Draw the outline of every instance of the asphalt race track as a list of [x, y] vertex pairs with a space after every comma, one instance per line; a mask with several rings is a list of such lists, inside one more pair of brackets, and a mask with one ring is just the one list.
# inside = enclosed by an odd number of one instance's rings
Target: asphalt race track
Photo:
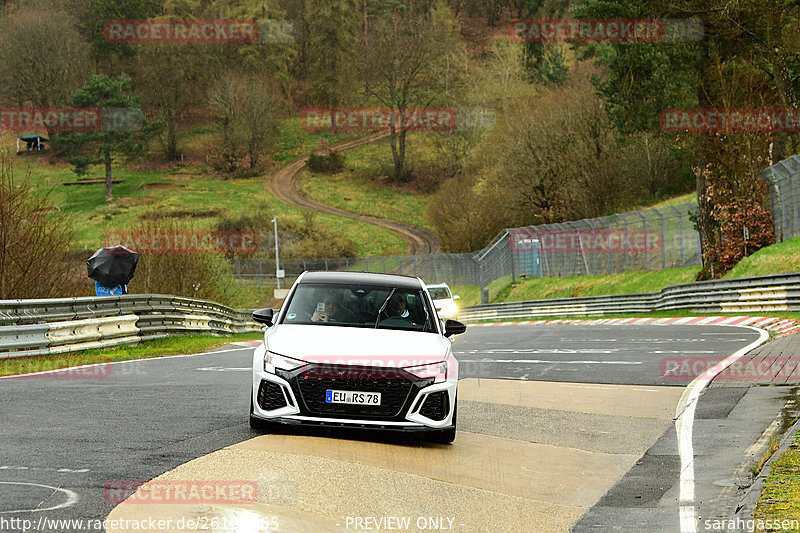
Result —
[[[237, 443], [269, 441], [247, 426], [252, 347], [230, 347], [220, 352], [112, 364], [100, 370], [66, 378], [47, 375], [0, 379], [0, 409], [3, 413], [0, 453], [0, 531], [21, 532], [23, 522], [34, 531], [93, 531], [88, 527], [52, 526], [57, 519], [104, 520], [118, 503], [104, 489], [124, 481], [147, 481], [188, 462]], [[649, 387], [676, 387], [669, 404], [651, 406], [661, 415], [644, 415], [636, 422], [647, 425], [659, 417], [659, 425], [647, 426], [653, 438], [646, 442], [637, 442], [609, 477], [574, 505], [565, 526], [573, 525], [668, 427], [675, 399], [688, 380], [662, 379], [660, 366], [664, 357], [698, 357], [720, 360], [757, 339], [757, 332], [746, 328], [715, 326], [634, 326], [572, 325], [471, 327], [455, 342], [461, 377], [465, 379], [464, 397], [460, 391], [459, 436], [453, 449], [461, 444], [480, 447], [489, 442], [535, 442], [550, 446], [567, 437], [570, 450], [580, 445], [586, 434], [580, 431], [571, 436], [555, 435], [542, 420], [579, 425], [581, 413], [566, 421], [560, 411], [547, 411], [548, 388], [560, 384], [585, 384], [590, 394], [605, 394], [596, 384]], [[535, 400], [498, 400], [498, 415], [488, 419], [480, 395], [518, 394], [508, 387], [492, 388], [497, 378], [512, 380], [534, 394]], [[270, 453], [278, 453], [282, 446], [312, 446], [322, 437], [287, 433], [272, 441]], [[598, 446], [601, 453], [611, 453], [621, 437], [635, 439], [636, 434], [615, 437], [611, 421]], [[326, 435], [324, 440], [367, 447], [371, 436], [335, 438]], [[537, 421], [520, 419], [511, 406], [537, 414]], [[447, 454], [449, 447], [437, 446], [424, 453]], [[373, 466], [383, 466], [379, 453], [371, 459]], [[569, 398], [581, 392], [580, 386], [571, 385]], [[500, 480], [494, 479], [490, 488], [501, 492]], [[377, 440], [391, 449], [392, 441], [380, 436]], [[470, 524], [461, 522], [462, 531], [472, 531]], [[246, 471], [254, 465], [240, 465]]]
[[455, 350], [460, 363], [460, 377], [517, 379], [543, 381], [643, 385], [686, 386], [690, 380], [661, 378], [661, 361], [690, 357], [706, 358], [715, 362], [724, 358], [758, 338], [757, 333], [752, 329], [723, 326], [663, 326], [589, 325], [585, 326], [565, 325], [549, 325], [541, 328], [519, 325], [468, 328], [468, 334], [456, 340]]

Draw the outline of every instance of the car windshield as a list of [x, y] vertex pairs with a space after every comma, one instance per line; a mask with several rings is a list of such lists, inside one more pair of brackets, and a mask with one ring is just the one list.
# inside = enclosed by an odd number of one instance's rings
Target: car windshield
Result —
[[436, 333], [432, 314], [421, 289], [412, 289], [387, 286], [363, 286], [316, 284], [299, 284], [288, 303], [286, 312], [281, 323], [301, 325], [320, 325], [405, 330]]
[[443, 299], [447, 299], [451, 298], [451, 294], [447, 287], [429, 287], [428, 290], [430, 295], [432, 299], [436, 300]]

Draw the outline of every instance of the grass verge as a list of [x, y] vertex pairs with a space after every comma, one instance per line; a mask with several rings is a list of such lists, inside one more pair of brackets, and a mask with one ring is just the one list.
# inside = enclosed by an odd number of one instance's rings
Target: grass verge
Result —
[[762, 314], [752, 314], [748, 315], [725, 313], [694, 313], [687, 310], [672, 310], [668, 311], [658, 311], [650, 313], [631, 313], [611, 314], [595, 316], [577, 315], [555, 315], [539, 316], [527, 318], [502, 318], [500, 317], [477, 321], [473, 323], [516, 322], [522, 321], [543, 320], [588, 320], [627, 318], [665, 318], [688, 317], [705, 317], [722, 316], [726, 317], [745, 316], [756, 316], [771, 317], [783, 319], [791, 319], [800, 321], [800, 312], [770, 312]]
[[0, 376], [5, 376], [76, 367], [83, 365], [139, 359], [153, 358], [170, 355], [178, 355], [200, 353], [234, 342], [249, 340], [260, 340], [264, 336], [259, 332], [232, 335], [227, 337], [207, 335], [176, 335], [135, 344], [101, 349], [95, 349], [78, 352], [36, 357], [24, 357], [0, 360]]
[[771, 245], [758, 251], [742, 260], [724, 276], [724, 279], [782, 273], [800, 270], [800, 237], [795, 237], [784, 242]]
[[[800, 516], [800, 432], [794, 436], [794, 441], [784, 453], [771, 464], [771, 471], [766, 480], [765, 485], [761, 493], [754, 516], [756, 523], [756, 531], [776, 531], [777, 529], [758, 528], [758, 522], [766, 523], [769, 519], [773, 525], [777, 521], [781, 522], [794, 520], [795, 527]], [[782, 531], [800, 531], [797, 527], [790, 529], [789, 527], [780, 529]]]
[[555, 278], [546, 277], [521, 280], [499, 291], [496, 302], [545, 299], [637, 293], [658, 291], [669, 285], [694, 281], [699, 267], [685, 267], [658, 271], [638, 271], [600, 276], [578, 276]]
[[[493, 302], [504, 302], [561, 298], [654, 292], [673, 284], [693, 282], [700, 267], [685, 267], [658, 271], [638, 271], [600, 276], [579, 276], [556, 278], [530, 278], [505, 286], [492, 298]], [[725, 275], [724, 279], [792, 272], [800, 270], [800, 236], [765, 248], [744, 259]]]

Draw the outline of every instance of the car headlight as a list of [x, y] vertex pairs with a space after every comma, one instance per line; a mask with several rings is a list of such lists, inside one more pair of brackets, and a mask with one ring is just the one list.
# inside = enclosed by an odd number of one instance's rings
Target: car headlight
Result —
[[454, 303], [456, 302], [449, 302], [445, 304], [444, 303], [441, 314], [445, 314], [445, 315], [449, 316], [457, 314], [458, 310], [457, 304]]
[[270, 365], [278, 369], [289, 371], [300, 367], [306, 364], [306, 362], [301, 360], [291, 358], [269, 351], [267, 351], [265, 355], [264, 364], [264, 371], [270, 371], [266, 366]]
[[422, 378], [434, 378], [435, 383], [446, 381], [447, 377], [447, 371], [448, 365], [446, 361], [441, 361], [439, 362], [415, 366], [405, 367], [402, 369], [417, 377]]

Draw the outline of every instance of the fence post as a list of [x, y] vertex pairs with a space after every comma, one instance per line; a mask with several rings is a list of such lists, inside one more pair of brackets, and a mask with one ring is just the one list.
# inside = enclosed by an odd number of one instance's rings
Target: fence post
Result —
[[583, 219], [591, 229], [591, 242], [593, 261], [592, 272], [587, 272], [588, 275], [596, 274], [598, 269], [598, 253], [595, 247], [596, 245], [596, 232], [594, 224], [592, 223], [590, 219]]
[[484, 287], [483, 263], [479, 256], [476, 260], [478, 265], [479, 283], [480, 289], [481, 304], [488, 304], [488, 295]]
[[[654, 209], [660, 220], [661, 243], [662, 261], [662, 269], [666, 269], [666, 252], [665, 239], [664, 235], [665, 229], [664, 217], [663, 216], [658, 209]], [[648, 242], [647, 235], [645, 232], [645, 242]]]
[[[646, 236], [647, 228], [647, 221], [645, 216], [639, 211], [633, 212], [642, 219], [642, 231], [644, 236]], [[644, 270], [649, 270], [648, 253], [646, 244], [645, 240], [644, 252], [643, 256]]]
[[241, 258], [237, 256], [237, 269], [239, 282], [242, 283], [241, 264]]
[[[684, 253], [683, 223], [683, 216], [681, 210], [676, 207], [677, 206], [672, 206], [672, 209], [678, 214], [679, 230], [680, 261], [681, 267], [685, 266]], [[664, 236], [662, 234], [662, 241]], [[662, 247], [664, 245], [663, 241], [662, 244]]]

